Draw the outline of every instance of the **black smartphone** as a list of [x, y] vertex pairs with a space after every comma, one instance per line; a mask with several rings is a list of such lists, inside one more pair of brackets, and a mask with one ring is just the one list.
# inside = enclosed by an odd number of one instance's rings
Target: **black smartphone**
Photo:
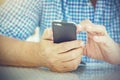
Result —
[[53, 32], [54, 43], [57, 43], [69, 41], [76, 40], [76, 25], [74, 23], [65, 21], [54, 21], [52, 22], [52, 26], [53, 30], [52, 28]]

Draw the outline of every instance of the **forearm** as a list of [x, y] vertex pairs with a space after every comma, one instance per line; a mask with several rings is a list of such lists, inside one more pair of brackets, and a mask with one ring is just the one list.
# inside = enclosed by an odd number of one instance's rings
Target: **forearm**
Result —
[[37, 66], [41, 65], [37, 62], [39, 62], [38, 53], [37, 49], [39, 48], [36, 46], [37, 43], [28, 42], [16, 40], [11, 38], [0, 36], [0, 65], [4, 65], [19, 66], [26, 66], [28, 67]]

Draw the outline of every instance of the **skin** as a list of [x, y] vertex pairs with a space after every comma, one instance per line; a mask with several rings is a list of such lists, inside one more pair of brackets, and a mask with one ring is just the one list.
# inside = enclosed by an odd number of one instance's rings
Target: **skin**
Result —
[[83, 42], [79, 40], [78, 40], [67, 42], [57, 44], [53, 43], [52, 36], [51, 38], [52, 31], [50, 29], [46, 29], [40, 42], [32, 43], [34, 42], [28, 42], [17, 40], [10, 38], [2, 36], [0, 36], [0, 65], [18, 66], [25, 67], [41, 67], [39, 66], [47, 67], [51, 70], [53, 71], [60, 72], [64, 72], [71, 71], [77, 69], [77, 68], [81, 61], [81, 57], [83, 52]]
[[108, 34], [105, 28], [105, 26], [93, 24], [90, 20], [85, 20], [81, 22], [81, 26], [78, 26], [78, 34], [80, 30], [81, 31], [86, 31], [87, 33], [87, 37], [88, 35], [87, 39], [87, 43], [84, 49], [84, 55], [88, 56], [88, 57], [96, 59], [105, 61], [112, 64], [120, 64], [120, 44], [117, 43], [112, 40], [112, 39]]
[[[31, 42], [22, 41], [11, 38], [10, 38], [0, 35], [0, 65], [16, 66], [23, 67], [37, 67], [41, 66], [48, 67], [50, 70], [60, 72], [65, 72], [75, 70], [78, 66], [81, 61], [82, 51], [83, 53], [83, 48], [84, 46], [82, 41], [77, 41], [79, 40], [69, 42], [65, 42], [60, 44], [54, 44], [52, 40], [53, 39], [51, 35], [49, 36], [50, 32], [51, 33], [53, 32], [50, 30], [46, 30], [43, 36], [43, 37], [40, 42], [38, 41], [37, 43]], [[0, 0], [0, 6], [4, 4], [6, 0]], [[72, 64], [74, 65], [71, 65]]]
[[[0, 65], [18, 66], [25, 67], [39, 67], [41, 66], [48, 67], [50, 70], [60, 72], [64, 72], [71, 71], [77, 69], [78, 66], [81, 61], [81, 57], [84, 50], [84, 55], [86, 55], [92, 58], [106, 61], [107, 62], [114, 64], [120, 64], [120, 48], [119, 44], [115, 43], [109, 36], [106, 31], [104, 26], [98, 25], [96, 25], [92, 23], [88, 20], [84, 20], [86, 21], [81, 22], [81, 26], [77, 26], [77, 32], [86, 31], [88, 35], [86, 47], [84, 48], [83, 42], [78, 40], [67, 42], [62, 43], [58, 44], [53, 43], [52, 32], [50, 29], [45, 30], [45, 31], [42, 38], [40, 42], [30, 42], [22, 41], [10, 38], [0, 35]], [[5, 0], [0, 0], [3, 1], [0, 5], [4, 3]], [[86, 24], [87, 22], [87, 26]], [[98, 27], [100, 28], [97, 28]]]

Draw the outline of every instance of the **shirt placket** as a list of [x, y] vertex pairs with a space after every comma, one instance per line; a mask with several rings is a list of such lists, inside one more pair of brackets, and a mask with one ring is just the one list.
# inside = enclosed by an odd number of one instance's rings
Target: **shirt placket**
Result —
[[99, 23], [101, 19], [101, 18], [103, 15], [105, 8], [105, 1], [104, 0], [102, 1], [103, 0], [98, 0], [96, 4], [96, 7], [94, 13], [94, 23], [97, 24], [101, 24]]

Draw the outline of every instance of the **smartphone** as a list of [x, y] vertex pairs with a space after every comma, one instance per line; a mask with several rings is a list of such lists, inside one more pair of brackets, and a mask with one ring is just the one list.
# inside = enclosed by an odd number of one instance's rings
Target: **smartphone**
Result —
[[53, 35], [54, 43], [58, 43], [65, 42], [69, 41], [76, 40], [76, 25], [74, 23], [65, 21], [53, 21], [52, 24]]

